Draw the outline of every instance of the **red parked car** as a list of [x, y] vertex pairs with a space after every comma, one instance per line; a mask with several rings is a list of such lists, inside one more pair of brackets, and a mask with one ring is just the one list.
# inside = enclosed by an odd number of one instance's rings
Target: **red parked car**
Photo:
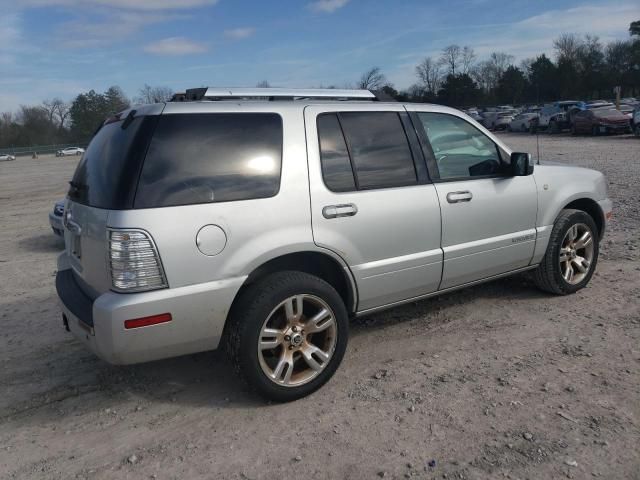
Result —
[[598, 108], [600, 109], [584, 110], [576, 113], [573, 117], [573, 121], [571, 129], [572, 134], [585, 133], [589, 133], [596, 135], [610, 133], [630, 133], [630, 119], [624, 114], [614, 108]]

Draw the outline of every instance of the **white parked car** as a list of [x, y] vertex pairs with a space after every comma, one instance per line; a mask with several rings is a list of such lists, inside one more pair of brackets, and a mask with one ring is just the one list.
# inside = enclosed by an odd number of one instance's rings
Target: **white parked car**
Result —
[[66, 156], [81, 155], [85, 152], [85, 149], [78, 147], [67, 147], [67, 148], [60, 150], [56, 152], [56, 157]]
[[522, 113], [513, 118], [513, 119], [509, 124], [507, 128], [509, 131], [518, 132], [525, 132], [529, 131], [530, 127], [531, 120], [538, 117], [538, 113], [532, 112]]
[[16, 159], [17, 158], [13, 155], [9, 154], [0, 154], [0, 161], [12, 161]]

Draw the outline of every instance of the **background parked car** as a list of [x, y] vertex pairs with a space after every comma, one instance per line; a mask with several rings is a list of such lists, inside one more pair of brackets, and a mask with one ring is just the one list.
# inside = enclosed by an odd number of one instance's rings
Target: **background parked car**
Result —
[[572, 134], [585, 133], [590, 133], [594, 135], [609, 133], [626, 133], [630, 131], [630, 120], [626, 115], [614, 108], [609, 109], [603, 108], [584, 110], [574, 115], [574, 122], [572, 126]]
[[637, 137], [640, 137], [640, 106], [635, 108], [633, 115], [632, 124], [634, 132]]
[[0, 154], [0, 161], [12, 161], [16, 159], [17, 158], [13, 155], [9, 154]]
[[545, 129], [551, 133], [558, 133], [563, 130], [570, 128], [570, 125], [568, 111], [573, 107], [581, 103], [581, 102], [573, 100], [568, 100], [564, 101], [560, 101], [545, 105], [541, 110], [537, 122], [532, 122], [532, 127], [534, 132], [541, 129]]
[[631, 122], [633, 118], [634, 107], [630, 105], [626, 104], [621, 104], [619, 110], [622, 113], [628, 117]]
[[55, 235], [62, 237], [64, 233], [63, 223], [64, 205], [64, 200], [59, 200], [54, 204], [54, 208], [49, 214], [49, 222]]
[[511, 121], [515, 114], [515, 110], [500, 110], [496, 111], [485, 112], [482, 123], [487, 129], [492, 130], [502, 130], [506, 129], [508, 125]]
[[64, 156], [81, 155], [85, 152], [85, 149], [78, 147], [67, 147], [67, 148], [60, 150], [56, 152], [56, 157]]
[[507, 128], [509, 131], [520, 132], [527, 132], [530, 128], [530, 124], [533, 119], [538, 117], [538, 113], [532, 112], [522, 113], [514, 117], [512, 121], [509, 124]]

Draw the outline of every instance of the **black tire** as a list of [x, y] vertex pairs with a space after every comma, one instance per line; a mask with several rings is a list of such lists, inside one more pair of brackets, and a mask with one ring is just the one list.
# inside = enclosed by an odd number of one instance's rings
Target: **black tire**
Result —
[[559, 132], [558, 126], [556, 121], [550, 121], [548, 126], [549, 132], [550, 134], [554, 134]]
[[636, 125], [635, 124], [635, 128], [634, 132], [636, 137], [640, 137], [640, 123]]
[[[288, 402], [307, 396], [325, 384], [333, 375], [340, 364], [345, 352], [348, 340], [348, 314], [342, 298], [332, 286], [320, 278], [302, 272], [292, 271], [284, 271], [270, 275], [248, 287], [235, 302], [229, 319], [230, 323], [226, 333], [227, 349], [232, 363], [238, 374], [248, 385], [251, 389], [267, 399], [279, 402]], [[327, 364], [319, 374], [307, 383], [297, 386], [285, 386], [277, 384], [266, 375], [260, 364], [257, 350], [262, 326], [276, 306], [288, 298], [300, 294], [310, 294], [322, 299], [333, 311], [337, 329], [337, 336], [333, 354]]]
[[570, 132], [572, 136], [576, 136], [577, 134], [575, 127], [575, 126], [576, 125], [572, 124], [571, 123]]
[[[574, 293], [587, 285], [596, 269], [599, 251], [599, 237], [597, 227], [592, 217], [582, 210], [566, 209], [561, 212], [554, 224], [546, 252], [539, 266], [534, 272], [534, 281], [539, 288], [547, 292], [559, 295], [565, 295]], [[570, 227], [576, 224], [584, 224], [591, 230], [594, 246], [593, 260], [585, 277], [582, 281], [576, 284], [569, 284], [562, 275], [559, 260], [561, 244]]]
[[598, 127], [594, 125], [593, 127], [592, 125], [592, 132], [591, 130], [592, 136], [597, 136], [599, 135], [599, 131]]

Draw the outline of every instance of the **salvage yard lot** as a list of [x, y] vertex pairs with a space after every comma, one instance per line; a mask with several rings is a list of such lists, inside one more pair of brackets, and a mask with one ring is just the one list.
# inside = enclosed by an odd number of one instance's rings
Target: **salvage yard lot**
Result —
[[[288, 405], [265, 404], [246, 392], [220, 354], [207, 353], [130, 367], [112, 367], [97, 359], [63, 330], [54, 289], [55, 259], [63, 244], [50, 231], [46, 217], [56, 199], [62, 198], [78, 159], [45, 156], [0, 164], [0, 478], [92, 479], [291, 478], [444, 478], [574, 478], [639, 479], [640, 470], [640, 140], [630, 136], [596, 137], [540, 136], [541, 158], [598, 169], [606, 174], [615, 214], [602, 246], [598, 269], [588, 288], [566, 298], [539, 293], [524, 274], [397, 308], [352, 322], [350, 343], [344, 362], [333, 379], [314, 395]], [[525, 134], [503, 134], [505, 141], [518, 151], [536, 152], [536, 137]]]

